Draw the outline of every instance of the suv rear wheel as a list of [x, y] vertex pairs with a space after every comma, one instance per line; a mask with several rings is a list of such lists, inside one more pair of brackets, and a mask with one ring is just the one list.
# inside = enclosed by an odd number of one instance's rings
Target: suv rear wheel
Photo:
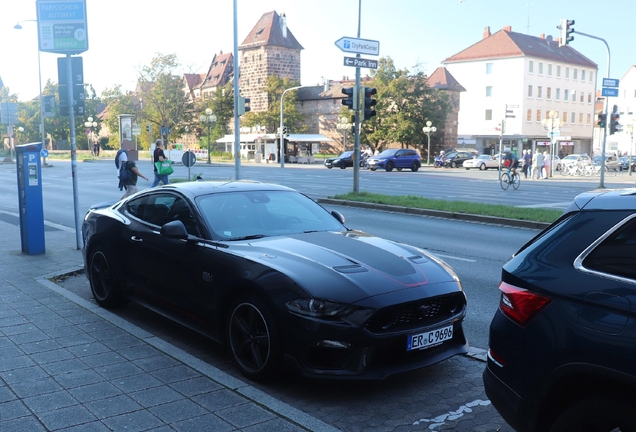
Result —
[[413, 172], [417, 172], [420, 166], [418, 162], [413, 162], [412, 166], [411, 167], [411, 171]]
[[608, 395], [600, 395], [595, 397], [583, 400], [574, 404], [561, 414], [550, 428], [550, 432], [558, 432], [567, 431], [571, 432], [598, 431], [611, 431], [615, 430], [626, 431], [636, 431], [636, 400], [614, 398]]

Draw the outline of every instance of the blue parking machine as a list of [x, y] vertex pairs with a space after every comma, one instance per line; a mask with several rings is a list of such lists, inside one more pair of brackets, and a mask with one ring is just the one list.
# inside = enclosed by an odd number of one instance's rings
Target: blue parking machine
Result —
[[40, 154], [43, 144], [38, 142], [16, 146], [17, 180], [18, 187], [19, 209], [20, 228], [22, 252], [30, 255], [45, 254], [44, 218]]

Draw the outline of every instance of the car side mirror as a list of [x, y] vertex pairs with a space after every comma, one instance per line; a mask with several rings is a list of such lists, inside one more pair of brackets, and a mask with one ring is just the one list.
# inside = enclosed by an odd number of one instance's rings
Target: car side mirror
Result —
[[331, 211], [331, 215], [342, 224], [344, 225], [344, 224], [346, 220], [344, 215], [339, 212], [334, 210], [335, 211]]
[[167, 223], [162, 226], [159, 233], [163, 236], [174, 239], [188, 239], [188, 234], [183, 222], [179, 220], [175, 220]]

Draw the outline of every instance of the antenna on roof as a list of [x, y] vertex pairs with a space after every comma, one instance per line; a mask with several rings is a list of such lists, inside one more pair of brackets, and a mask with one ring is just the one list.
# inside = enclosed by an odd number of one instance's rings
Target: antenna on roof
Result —
[[532, 6], [532, 3], [528, 3], [526, 4], [527, 8], [527, 33], [529, 36], [530, 30], [530, 6]]

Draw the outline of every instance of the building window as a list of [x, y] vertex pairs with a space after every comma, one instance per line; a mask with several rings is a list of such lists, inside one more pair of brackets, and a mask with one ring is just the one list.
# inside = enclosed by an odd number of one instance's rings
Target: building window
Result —
[[570, 123], [575, 124], [576, 122], [576, 114], [577, 113], [573, 112], [571, 114], [571, 119]]
[[562, 115], [562, 121], [564, 124], [567, 123], [568, 115], [567, 117], [567, 112], [564, 111]]
[[486, 97], [492, 97], [492, 86], [487, 86], [486, 89]]
[[542, 98], [542, 86], [537, 86], [537, 98]]
[[488, 62], [490, 63], [486, 63], [486, 74], [488, 74], [488, 75], [492, 74], [493, 64], [492, 62]]
[[530, 60], [528, 64], [528, 71], [529, 73], [533, 73], [534, 71], [534, 61]]
[[492, 111], [491, 109], [487, 109], [486, 111], [485, 109], [485, 120], [492, 120]]
[[589, 71], [589, 82], [593, 82], [594, 78], [594, 73], [593, 71]]
[[556, 75], [559, 79], [561, 76], [561, 65], [557, 65], [556, 68]]
[[581, 92], [580, 94], [580, 98], [579, 99], [580, 103], [584, 103], [585, 101], [585, 92]]
[[574, 80], [578, 79], [578, 70], [577, 68], [573, 68], [573, 78]]
[[538, 65], [538, 74], [542, 75], [543, 73], [543, 62], [539, 62]]
[[564, 91], [563, 100], [567, 102], [568, 100], [569, 102], [569, 91], [568, 89], [564, 89]]
[[588, 113], [586, 117], [586, 124], [589, 125], [591, 124], [591, 114]]
[[527, 114], [526, 118], [527, 122], [531, 122], [532, 120], [532, 109], [527, 109]]
[[556, 88], [555, 91], [555, 100], [558, 101], [560, 100], [560, 88]]
[[536, 113], [536, 120], [537, 122], [541, 122], [542, 118], [541, 117], [541, 112], [542, 114], [541, 110], [537, 110]]
[[571, 100], [572, 102], [576, 102], [577, 101], [577, 97], [576, 90], [573, 90], [571, 93]]
[[579, 113], [579, 124], [583, 124], [583, 113]]
[[258, 78], [258, 84], [261, 84], [262, 80], [261, 78]]
[[546, 99], [550, 100], [551, 98], [551, 87], [546, 87]]
[[592, 92], [588, 93], [588, 101], [587, 101], [590, 105], [592, 102], [592, 93], [590, 93]]
[[565, 69], [565, 78], [568, 79], [569, 79], [570, 75], [570, 68], [566, 66]]
[[548, 64], [547, 67], [547, 74], [548, 76], [552, 76], [553, 71], [552, 70], [553, 66], [552, 64]]
[[581, 81], [585, 81], [586, 77], [586, 70], [582, 69], [581, 72]]

